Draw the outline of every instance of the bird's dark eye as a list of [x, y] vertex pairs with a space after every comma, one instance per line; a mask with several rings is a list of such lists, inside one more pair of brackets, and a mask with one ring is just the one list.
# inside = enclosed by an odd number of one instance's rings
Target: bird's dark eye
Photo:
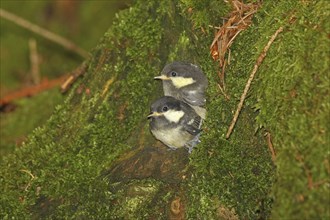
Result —
[[174, 78], [177, 74], [177, 73], [173, 71], [172, 73], [171, 71], [171, 74]]
[[165, 112], [169, 109], [168, 108], [167, 106], [164, 106], [162, 110]]

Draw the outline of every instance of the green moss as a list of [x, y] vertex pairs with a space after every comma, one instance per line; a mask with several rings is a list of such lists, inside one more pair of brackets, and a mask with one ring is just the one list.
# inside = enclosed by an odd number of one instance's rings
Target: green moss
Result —
[[[325, 219], [330, 217], [329, 209], [322, 204], [329, 204], [328, 188], [325, 183], [318, 185], [320, 181], [326, 180], [329, 176], [326, 166], [329, 156], [328, 148], [329, 144], [329, 99], [329, 60], [327, 48], [330, 42], [328, 36], [329, 30], [329, 4], [324, 1], [313, 1], [288, 6], [294, 17], [294, 21], [285, 24], [285, 31], [269, 53], [270, 61], [260, 69], [260, 77], [255, 94], [260, 111], [256, 121], [269, 129], [274, 137], [274, 145], [278, 154], [276, 164], [278, 168], [277, 182], [274, 186], [274, 195], [276, 199], [274, 205], [273, 218], [296, 218], [300, 216], [309, 219]], [[315, 186], [309, 187], [309, 178], [311, 178]], [[310, 177], [305, 174], [309, 172]]]
[[[105, 216], [113, 206], [109, 206], [108, 186], [94, 178], [125, 150], [135, 147], [124, 143], [140, 123], [146, 123], [147, 107], [151, 101], [148, 97], [157, 88], [151, 79], [153, 75], [159, 71], [159, 56], [162, 34], [161, 19], [169, 12], [163, 9], [168, 3], [163, 2], [158, 11], [155, 3], [146, 3], [141, 2], [135, 7], [120, 13], [113, 29], [105, 35], [100, 48], [95, 49], [95, 58], [90, 61], [88, 70], [82, 80], [78, 81], [72, 90], [65, 104], [57, 108], [55, 113], [45, 126], [36, 130], [30, 138], [29, 143], [13, 155], [6, 157], [2, 164], [2, 171], [6, 170], [7, 176], [1, 175], [1, 183], [7, 193], [1, 200], [2, 212], [3, 217], [13, 217], [30, 216], [29, 212], [24, 211], [33, 206], [32, 213], [38, 216], [43, 213], [37, 213], [43, 203], [49, 203], [51, 212], [47, 211], [47, 206], [44, 215], [51, 218], [57, 216]], [[27, 170], [36, 178], [30, 181], [28, 174], [19, 172], [20, 168]], [[113, 76], [117, 79], [105, 90], [106, 84]], [[13, 178], [7, 178], [8, 174], [17, 176], [20, 180]], [[91, 93], [85, 93], [85, 88], [89, 88]], [[27, 192], [23, 188], [30, 183]], [[122, 105], [127, 105], [120, 111]], [[18, 201], [21, 196], [23, 202]], [[10, 161], [16, 161], [12, 165]], [[151, 60], [147, 64], [146, 60]]]
[[[268, 217], [270, 210], [271, 198], [269, 197], [274, 169], [269, 154], [268, 149], [260, 132], [256, 136], [253, 122], [254, 116], [252, 109], [243, 111], [233, 138], [235, 141], [228, 141], [221, 138], [223, 134], [222, 129], [217, 129], [220, 120], [208, 120], [205, 126], [207, 130], [203, 136], [202, 141], [202, 146], [192, 153], [191, 163], [196, 171], [192, 180], [189, 184], [191, 193], [190, 193], [192, 205], [189, 210], [192, 218], [201, 218], [204, 216], [213, 219], [219, 218], [217, 210], [222, 206], [232, 209], [242, 218], [253, 219], [261, 217]], [[199, 205], [202, 206], [198, 209], [194, 208]], [[213, 113], [211, 108], [209, 114]]]
[[[25, 98], [17, 101], [11, 104], [15, 110], [5, 113], [1, 113], [0, 117], [1, 125], [0, 134], [1, 138], [0, 147], [0, 152], [1, 158], [7, 154], [13, 151], [14, 148], [20, 146], [20, 144], [26, 140], [26, 135], [30, 133], [38, 126], [45, 123], [50, 116], [53, 112], [56, 105], [62, 102], [64, 98], [58, 89], [53, 89], [46, 92], [42, 93], [30, 98]], [[40, 110], [42, 107], [42, 111]]]
[[[327, 36], [329, 26], [326, 22], [327, 15], [325, 2], [315, 2], [303, 3], [288, 1], [283, 1], [275, 4], [271, 2], [265, 2], [254, 20], [254, 25], [239, 35], [233, 45], [231, 56], [231, 65], [227, 67], [226, 80], [227, 89], [231, 99], [227, 101], [220, 95], [216, 85], [215, 71], [211, 65], [206, 65], [210, 61], [203, 62], [204, 69], [209, 75], [209, 79], [214, 79], [210, 84], [209, 93], [208, 118], [205, 124], [207, 132], [203, 135], [201, 149], [205, 146], [201, 153], [197, 151], [193, 152], [192, 163], [201, 173], [196, 180], [191, 182], [193, 203], [202, 205], [198, 210], [192, 206], [189, 212], [193, 217], [207, 216], [211, 218], [218, 218], [217, 211], [219, 205], [211, 195], [219, 195], [221, 205], [234, 208], [240, 217], [254, 219], [261, 215], [267, 218], [271, 206], [272, 196], [274, 196], [275, 206], [271, 217], [275, 219], [290, 218], [326, 218], [329, 214], [329, 209], [322, 205], [329, 203], [328, 190], [325, 182], [328, 175], [326, 166], [328, 155], [325, 148], [330, 142], [325, 138], [330, 126], [326, 125], [329, 120], [329, 106], [326, 101], [329, 94], [329, 81], [327, 72], [329, 68], [328, 50], [324, 50], [329, 43]], [[237, 125], [229, 142], [218, 140], [223, 138], [248, 77], [258, 56], [270, 37], [280, 25], [284, 25], [285, 31], [273, 44], [267, 57], [257, 73], [256, 84], [252, 84], [251, 96], [245, 103], [253, 108], [257, 109], [258, 115], [242, 112]], [[264, 127], [272, 134], [275, 148], [278, 153], [276, 163], [278, 170], [273, 195], [269, 195], [273, 172], [267, 145], [262, 140], [263, 129], [258, 131], [259, 143], [250, 142], [255, 130], [260, 127]], [[325, 183], [308, 190], [308, 180], [305, 167], [312, 171], [311, 175], [317, 184], [320, 180]], [[298, 87], [303, 89], [299, 97], [290, 97], [290, 93], [296, 95]], [[247, 159], [238, 159], [243, 151], [249, 155]], [[303, 155], [304, 164], [296, 160], [297, 155]], [[259, 153], [254, 152], [246, 146], [254, 146]], [[258, 169], [258, 182], [252, 175]], [[197, 45], [207, 49], [207, 45], [202, 43]], [[247, 169], [235, 168], [236, 164]], [[223, 174], [223, 168], [227, 168], [227, 173]], [[255, 170], [251, 164], [258, 164]], [[292, 25], [290, 19], [296, 20]], [[314, 207], [312, 211], [306, 207]], [[256, 115], [256, 122], [252, 121]], [[211, 162], [213, 157], [218, 158]], [[207, 148], [209, 155], [205, 153]], [[237, 192], [238, 196], [233, 198]], [[255, 195], [254, 199], [249, 197]]]
[[[7, 156], [1, 164], [1, 183], [5, 192], [0, 201], [3, 218], [19, 217], [52, 218], [61, 217], [97, 219], [106, 218], [166, 219], [172, 216], [170, 202], [178, 196], [182, 201], [182, 214], [189, 219], [220, 219], [226, 216], [245, 219], [288, 218], [297, 219], [329, 216], [326, 184], [320, 184], [308, 190], [307, 168], [315, 183], [327, 178], [327, 144], [329, 105], [326, 100], [329, 94], [328, 64], [327, 51], [323, 48], [328, 44], [326, 18], [326, 2], [265, 1], [262, 7], [255, 17], [251, 26], [237, 37], [231, 49], [231, 64], [227, 67], [226, 84], [230, 100], [225, 100], [218, 89], [217, 64], [212, 61], [209, 52], [209, 45], [213, 39], [213, 30], [208, 24], [215, 26], [221, 23], [220, 19], [228, 13], [228, 5], [213, 1], [183, 1], [178, 4], [166, 1], [140, 1], [128, 10], [121, 12], [114, 24], [94, 50], [93, 57], [88, 63], [88, 69], [83, 78], [76, 82], [64, 104], [58, 107], [50, 120], [31, 135], [27, 144], [12, 155]], [[123, 168], [122, 178], [116, 179], [118, 175], [103, 175], [118, 165], [130, 164], [129, 171], [143, 159], [150, 157], [141, 148], [151, 147], [157, 151], [157, 145], [148, 130], [146, 118], [150, 103], [162, 93], [160, 84], [151, 80], [170, 60], [186, 60], [199, 64], [209, 78], [208, 101], [208, 117], [204, 123], [202, 141], [189, 157], [189, 164], [166, 178], [161, 178], [161, 169], [158, 175], [132, 174]], [[260, 67], [231, 138], [227, 141], [224, 137], [246, 82], [257, 58], [273, 33], [282, 24], [285, 28], [273, 44], [266, 58]], [[271, 133], [277, 156], [274, 167], [264, 134], [267, 130]], [[183, 161], [181, 150], [174, 161]], [[136, 163], [127, 163], [133, 154]]]
[[216, 1], [210, 0], [196, 0], [198, 1], [190, 0], [180, 0], [180, 6], [182, 13], [186, 15], [192, 22], [192, 27], [198, 29], [203, 30], [209, 33], [213, 33], [213, 30], [208, 27], [210, 26], [214, 26], [218, 27], [222, 23], [221, 18], [225, 16], [230, 10], [230, 4], [220, 3]]

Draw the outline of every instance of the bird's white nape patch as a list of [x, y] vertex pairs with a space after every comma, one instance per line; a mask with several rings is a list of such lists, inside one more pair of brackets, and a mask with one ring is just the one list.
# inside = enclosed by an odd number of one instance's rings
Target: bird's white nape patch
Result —
[[165, 117], [168, 121], [178, 123], [180, 119], [184, 116], [185, 113], [182, 111], [169, 110], [169, 111], [164, 112], [164, 115]]
[[191, 78], [179, 77], [171, 77], [171, 80], [176, 88], [180, 88], [194, 83], [195, 81], [194, 79], [190, 77]]

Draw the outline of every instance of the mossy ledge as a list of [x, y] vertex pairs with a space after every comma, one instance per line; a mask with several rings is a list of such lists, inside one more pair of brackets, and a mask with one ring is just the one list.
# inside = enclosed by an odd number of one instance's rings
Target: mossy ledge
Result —
[[[208, 49], [213, 37], [213, 30], [209, 25], [218, 26], [231, 9], [227, 3], [211, 0], [151, 1], [139, 0], [130, 8], [118, 14], [115, 23], [93, 51], [91, 60], [87, 61], [88, 68], [83, 78], [76, 82], [64, 104], [57, 107], [53, 115], [44, 126], [37, 129], [30, 136], [26, 144], [1, 160], [1, 219], [51, 218], [116, 219], [167, 219], [171, 218], [204, 219], [330, 219], [329, 208], [329, 70], [329, 4], [325, 1], [264, 1], [254, 18], [251, 26], [237, 37], [231, 49], [231, 64], [227, 67], [226, 83], [231, 100], [225, 100], [217, 87], [216, 63], [211, 60]], [[165, 64], [174, 60], [186, 60], [200, 65], [207, 75], [210, 83], [208, 91], [208, 114], [200, 144], [189, 156], [185, 150], [169, 151], [151, 136], [146, 119], [150, 103], [162, 94], [160, 83], [152, 80]], [[224, 137], [241, 93], [256, 60], [269, 38], [281, 26], [285, 27], [283, 33], [276, 39], [260, 68], [233, 134], [228, 141]], [[276, 160], [272, 161], [264, 135], [267, 130], [272, 136], [273, 145], [277, 153]]]

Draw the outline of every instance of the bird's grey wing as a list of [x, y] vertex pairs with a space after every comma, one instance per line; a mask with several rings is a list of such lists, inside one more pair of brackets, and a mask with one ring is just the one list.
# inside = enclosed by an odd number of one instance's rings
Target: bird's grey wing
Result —
[[187, 125], [184, 125], [185, 130], [189, 133], [194, 136], [198, 135], [201, 131], [201, 130], [191, 125], [185, 124]]
[[182, 99], [186, 102], [192, 105], [197, 106], [201, 106], [205, 105], [206, 101], [205, 97], [204, 92], [203, 92], [196, 90], [183, 90], [182, 93], [183, 94]]
[[200, 127], [201, 123], [201, 118], [197, 115], [196, 115], [192, 117], [191, 116], [189, 117], [190, 116], [183, 118], [183, 119], [181, 123], [185, 130], [189, 133], [194, 136], [198, 135], [201, 131]]
[[202, 107], [198, 106], [191, 106], [195, 111], [199, 117], [200, 116], [204, 121], [206, 118], [206, 109]]
[[181, 108], [185, 113], [184, 115], [179, 122], [182, 127], [189, 133], [194, 136], [200, 133], [201, 131], [200, 129], [202, 121], [201, 117], [197, 114], [193, 108], [186, 103], [182, 102], [181, 102], [180, 106]]

